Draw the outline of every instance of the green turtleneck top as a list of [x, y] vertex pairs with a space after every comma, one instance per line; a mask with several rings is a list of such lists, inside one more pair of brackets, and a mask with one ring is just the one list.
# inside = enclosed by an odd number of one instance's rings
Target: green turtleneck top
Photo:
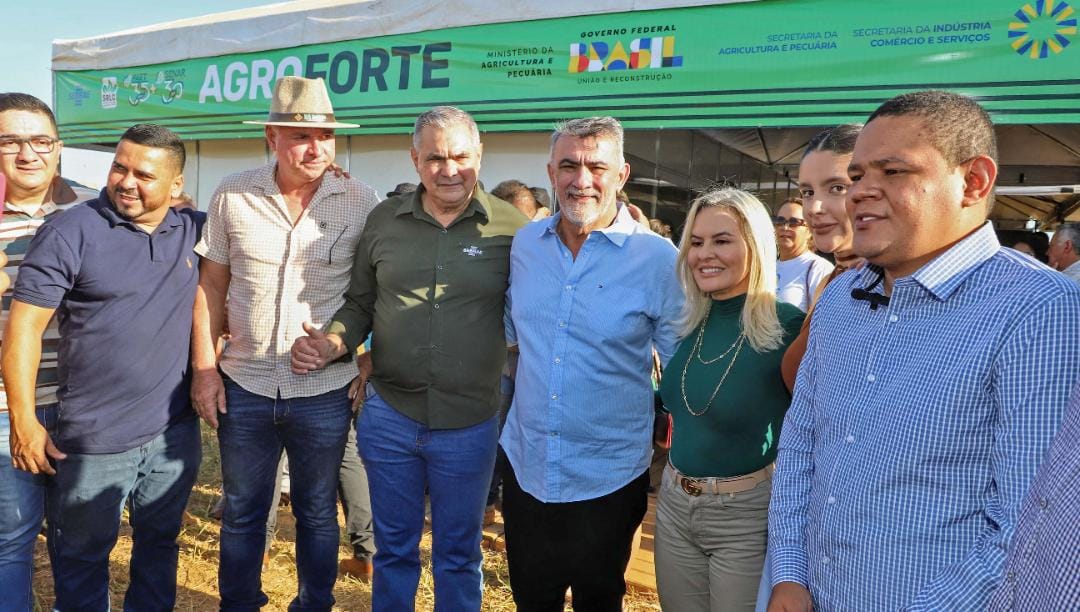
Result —
[[[732, 366], [731, 360], [736, 350], [708, 365], [691, 355], [700, 327], [684, 338], [665, 369], [659, 389], [664, 408], [673, 415], [673, 433], [670, 460], [677, 470], [691, 477], [731, 477], [755, 472], [774, 461], [782, 422], [791, 398], [782, 380], [780, 366], [785, 350], [798, 334], [805, 315], [797, 307], [777, 301], [777, 315], [784, 331], [782, 346], [764, 353], [757, 353], [748, 341], [744, 342]], [[703, 323], [705, 327], [700, 353], [704, 360], [711, 361], [733, 346], [741, 330], [739, 318], [746, 299], [745, 295], [725, 300], [713, 300], [709, 314]], [[687, 409], [687, 401], [693, 413], [702, 413], [728, 366], [732, 368], [707, 411], [697, 417]], [[685, 386], [682, 380], [685, 366]]]

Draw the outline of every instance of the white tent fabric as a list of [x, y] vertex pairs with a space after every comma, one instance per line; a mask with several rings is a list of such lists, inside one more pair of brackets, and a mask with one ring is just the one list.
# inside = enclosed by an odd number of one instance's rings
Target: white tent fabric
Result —
[[[357, 0], [298, 0], [253, 8], [224, 12], [75, 40], [57, 40], [53, 42], [52, 70], [87, 70], [149, 65], [202, 57], [209, 57], [465, 26], [611, 13], [745, 2], [758, 0], [595, 0], [585, 3], [578, 0]], [[597, 19], [597, 30], [606, 26], [602, 19]]]

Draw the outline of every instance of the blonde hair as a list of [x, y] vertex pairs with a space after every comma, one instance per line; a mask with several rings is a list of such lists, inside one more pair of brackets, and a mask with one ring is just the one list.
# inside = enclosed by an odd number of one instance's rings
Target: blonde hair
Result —
[[777, 349], [782, 345], [783, 330], [779, 322], [776, 310], [777, 275], [776, 270], [776, 241], [768, 210], [756, 197], [747, 192], [733, 188], [724, 187], [707, 190], [692, 202], [680, 243], [676, 269], [685, 295], [685, 302], [680, 323], [682, 335], [687, 337], [702, 323], [709, 312], [711, 297], [699, 290], [687, 262], [693, 226], [700, 210], [708, 208], [719, 208], [735, 216], [747, 248], [749, 280], [746, 301], [740, 317], [741, 328], [751, 346], [759, 353]]

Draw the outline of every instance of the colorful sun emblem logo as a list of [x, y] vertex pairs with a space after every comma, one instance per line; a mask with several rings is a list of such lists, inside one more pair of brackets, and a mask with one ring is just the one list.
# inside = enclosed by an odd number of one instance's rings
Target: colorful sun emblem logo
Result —
[[1026, 4], [1014, 14], [1018, 21], [1009, 22], [1009, 37], [1012, 41], [1011, 46], [1021, 56], [1027, 56], [1033, 59], [1046, 59], [1050, 53], [1058, 54], [1071, 43], [1070, 38], [1077, 34], [1077, 19], [1074, 15], [1074, 9], [1064, 1], [1048, 0], [1039, 0]]

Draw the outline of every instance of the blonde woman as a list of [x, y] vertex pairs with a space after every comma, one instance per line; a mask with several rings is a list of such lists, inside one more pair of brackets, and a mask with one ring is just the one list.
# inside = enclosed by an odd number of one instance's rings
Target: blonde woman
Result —
[[670, 461], [664, 474], [658, 501], [655, 561], [661, 607], [682, 612], [754, 609], [767, 543], [767, 513], [771, 487], [771, 470], [782, 421], [790, 399], [779, 373], [783, 351], [799, 331], [804, 315], [799, 309], [776, 300], [776, 245], [768, 211], [755, 197], [743, 191], [727, 188], [706, 192], [691, 205], [676, 264], [686, 297], [681, 344], [667, 367], [659, 390], [666, 410], [673, 415], [674, 425]]

